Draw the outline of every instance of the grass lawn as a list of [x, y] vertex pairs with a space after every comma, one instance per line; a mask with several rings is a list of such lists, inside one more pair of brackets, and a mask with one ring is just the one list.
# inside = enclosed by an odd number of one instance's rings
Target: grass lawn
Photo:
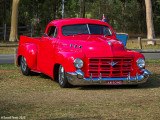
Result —
[[145, 59], [146, 63], [160, 63], [160, 59], [146, 59], [146, 61]]
[[[16, 47], [0, 47], [0, 54], [13, 54], [14, 53], [14, 49], [17, 48], [18, 48], [18, 46]], [[5, 45], [8, 44], [6, 45], [13, 44], [19, 44], [19, 42], [5, 42], [1, 41], [0, 44], [0, 45], [4, 45], [5, 43]]]
[[19, 47], [0, 47], [0, 54], [13, 54], [14, 53], [14, 49]]
[[24, 118], [28, 120], [42, 119], [43, 120], [158, 120], [160, 117], [159, 110], [160, 112], [160, 62], [154, 63], [148, 61], [146, 67], [152, 74], [149, 79], [147, 83], [137, 86], [139, 87], [127, 86], [91, 86], [79, 87], [67, 88], [63, 89], [59, 87], [58, 83], [54, 81], [50, 78], [43, 74], [36, 74], [32, 76], [26, 76], [22, 75], [20, 68], [15, 67], [12, 65], [0, 65], [0, 119], [11, 116], [14, 117]]
[[[139, 49], [139, 47], [138, 40], [136, 39], [132, 40], [127, 40], [127, 46], [126, 44], [127, 48], [128, 49]], [[145, 49], [160, 49], [160, 41], [157, 41], [155, 46], [149, 45], [148, 46], [146, 41], [142, 41], [142, 48]]]

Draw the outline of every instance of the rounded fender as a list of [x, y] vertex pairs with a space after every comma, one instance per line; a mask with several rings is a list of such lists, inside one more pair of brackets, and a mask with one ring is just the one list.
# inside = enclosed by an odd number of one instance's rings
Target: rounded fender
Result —
[[57, 63], [62, 65], [64, 68], [66, 72], [75, 72], [77, 70], [73, 63], [76, 58], [79, 58], [83, 60], [84, 61], [85, 60], [85, 56], [84, 53], [80, 52], [58, 52], [56, 56], [55, 62], [57, 65]]
[[18, 49], [18, 55], [17, 53], [19, 59], [19, 56], [24, 56], [26, 59], [27, 64], [30, 69], [32, 70], [36, 69], [37, 65], [37, 48], [36, 44], [32, 43], [24, 43], [26, 44], [21, 44]]
[[[140, 73], [141, 71], [137, 65], [137, 62], [136, 62], [139, 58], [143, 58], [145, 61], [145, 59], [144, 55], [138, 52], [132, 50], [128, 50], [126, 51], [131, 53], [130, 54], [134, 55], [134, 60], [133, 65], [132, 65], [134, 70], [133, 70], [131, 75], [134, 76], [137, 74], [135, 73]], [[142, 68], [145, 69], [145, 68], [146, 67]]]

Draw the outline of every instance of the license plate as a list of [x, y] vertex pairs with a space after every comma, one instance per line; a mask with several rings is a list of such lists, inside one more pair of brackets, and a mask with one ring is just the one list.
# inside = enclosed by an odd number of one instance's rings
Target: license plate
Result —
[[122, 81], [108, 81], [107, 80], [106, 85], [122, 85]]

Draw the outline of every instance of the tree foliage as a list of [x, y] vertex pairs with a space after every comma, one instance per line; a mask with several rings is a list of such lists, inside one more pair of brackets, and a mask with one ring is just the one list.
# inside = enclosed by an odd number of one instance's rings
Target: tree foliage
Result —
[[[144, 0], [65, 0], [65, 18], [69, 18], [82, 17], [96, 19], [102, 19], [102, 14], [104, 14], [108, 23], [111, 25], [116, 32], [126, 32], [133, 36], [134, 35], [146, 35], [147, 30], [146, 29], [146, 19], [145, 4]], [[43, 33], [46, 26], [49, 22], [55, 19], [61, 19], [62, 17], [62, 0], [20, 0], [19, 9], [19, 25], [30, 25], [31, 23], [34, 25], [35, 33], [40, 34], [38, 33]], [[0, 20], [1, 18], [0, 24], [1, 28], [4, 24], [10, 25], [11, 17], [12, 0], [1, 0], [0, 3]], [[160, 35], [160, 30], [159, 32], [160, 26], [160, 0], [152, 0], [153, 14], [153, 18], [155, 27], [155, 31], [156, 35]]]

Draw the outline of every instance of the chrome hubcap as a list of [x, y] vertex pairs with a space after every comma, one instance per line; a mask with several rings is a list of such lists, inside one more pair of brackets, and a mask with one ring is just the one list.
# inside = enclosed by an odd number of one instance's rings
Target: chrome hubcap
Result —
[[64, 82], [65, 78], [65, 73], [64, 69], [60, 64], [59, 71], [59, 83], [61, 86]]
[[22, 65], [22, 70], [25, 71], [26, 71], [27, 65], [25, 57], [22, 56], [21, 67]]

